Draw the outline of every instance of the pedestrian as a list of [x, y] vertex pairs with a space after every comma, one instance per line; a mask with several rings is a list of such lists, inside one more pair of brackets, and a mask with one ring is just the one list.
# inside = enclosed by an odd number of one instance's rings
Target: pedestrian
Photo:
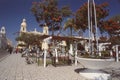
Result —
[[13, 48], [11, 46], [9, 49], [9, 53], [12, 54]]
[[16, 55], [18, 52], [18, 48], [16, 48]]

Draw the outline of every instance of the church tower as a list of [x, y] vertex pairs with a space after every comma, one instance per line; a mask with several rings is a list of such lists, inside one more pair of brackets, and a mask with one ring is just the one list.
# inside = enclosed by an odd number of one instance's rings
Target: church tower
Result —
[[[19, 35], [20, 37], [22, 32], [27, 32], [27, 28], [26, 30], [27, 24], [26, 23], [26, 19], [23, 19], [22, 24], [21, 22], [20, 33]], [[22, 41], [18, 41], [17, 46], [17, 48], [21, 48], [19, 49], [24, 48], [18, 45], [20, 44], [24, 44], [22, 45], [26, 44]]]
[[6, 31], [4, 25], [1, 29], [1, 32], [0, 33], [5, 36], [6, 36]]
[[46, 23], [45, 22], [43, 29], [43, 34], [45, 35], [49, 35], [48, 27]]
[[6, 31], [4, 25], [1, 29], [0, 34], [2, 37], [6, 37]]
[[26, 26], [27, 28], [26, 19], [23, 19], [22, 24], [21, 22], [21, 27], [20, 32], [26, 32], [27, 31]]

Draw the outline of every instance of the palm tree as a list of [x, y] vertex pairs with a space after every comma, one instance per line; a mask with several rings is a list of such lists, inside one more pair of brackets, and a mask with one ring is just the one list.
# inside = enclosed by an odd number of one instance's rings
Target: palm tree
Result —
[[76, 27], [75, 20], [73, 18], [69, 18], [65, 23], [64, 26], [64, 30], [68, 29], [69, 27], [70, 31], [70, 35], [72, 38], [72, 34], [73, 30], [77, 30], [77, 25]]

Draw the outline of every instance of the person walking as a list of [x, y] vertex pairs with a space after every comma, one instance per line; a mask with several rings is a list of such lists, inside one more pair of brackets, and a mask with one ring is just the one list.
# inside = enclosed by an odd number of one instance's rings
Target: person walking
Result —
[[9, 53], [12, 54], [13, 48], [11, 46], [9, 49]]
[[18, 48], [16, 48], [16, 55], [18, 52]]

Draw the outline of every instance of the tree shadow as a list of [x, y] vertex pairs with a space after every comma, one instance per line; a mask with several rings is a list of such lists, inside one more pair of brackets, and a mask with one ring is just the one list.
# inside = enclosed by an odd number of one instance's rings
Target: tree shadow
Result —
[[82, 72], [87, 68], [78, 68], [74, 70], [76, 73]]

